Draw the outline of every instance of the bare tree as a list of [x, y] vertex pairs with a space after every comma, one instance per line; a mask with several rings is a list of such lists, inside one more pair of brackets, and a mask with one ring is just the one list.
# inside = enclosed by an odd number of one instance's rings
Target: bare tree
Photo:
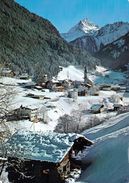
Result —
[[59, 118], [58, 124], [55, 129], [56, 132], [65, 133], [70, 133], [74, 132], [77, 133], [79, 132], [79, 128], [81, 127], [79, 127], [81, 120], [82, 113], [78, 111], [76, 111], [76, 115], [74, 112], [71, 116], [66, 114], [65, 115]]
[[65, 115], [60, 117], [58, 121], [58, 123], [55, 129], [56, 132], [63, 133], [79, 133], [84, 131], [85, 130], [95, 126], [103, 122], [104, 119], [99, 119], [99, 117], [95, 115], [86, 116], [87, 112], [87, 110], [85, 110], [84, 106], [80, 106], [79, 110], [76, 110], [72, 111], [71, 115], [66, 115], [65, 113]]
[[[9, 107], [10, 109], [11, 102], [14, 96], [14, 91], [11, 87], [3, 86], [5, 85], [0, 85], [0, 156], [5, 157], [6, 155], [6, 151], [3, 144], [4, 144], [5, 140], [9, 138], [11, 134], [11, 132], [7, 124], [7, 118], [9, 111]], [[0, 159], [0, 168], [1, 166], [0, 173], [0, 177], [4, 168], [5, 163], [5, 159]]]
[[10, 134], [10, 131], [7, 125], [7, 117], [9, 113], [10, 105], [11, 107], [11, 102], [14, 96], [14, 89], [13, 91], [12, 87], [0, 86], [0, 128], [1, 126], [0, 134], [0, 138], [1, 140], [4, 139], [5, 136]]

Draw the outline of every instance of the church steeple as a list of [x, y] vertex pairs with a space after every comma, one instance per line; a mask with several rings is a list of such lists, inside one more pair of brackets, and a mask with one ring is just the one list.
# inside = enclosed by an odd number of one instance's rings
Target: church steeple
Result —
[[87, 83], [87, 67], [85, 65], [84, 70], [84, 83]]

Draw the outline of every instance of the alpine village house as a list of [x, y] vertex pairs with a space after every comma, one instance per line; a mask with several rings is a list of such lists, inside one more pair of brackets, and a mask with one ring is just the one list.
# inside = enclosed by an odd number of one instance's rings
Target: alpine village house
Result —
[[76, 168], [76, 164], [74, 159], [78, 153], [83, 151], [88, 146], [92, 146], [93, 142], [83, 136], [74, 133], [66, 134], [61, 134], [53, 132], [42, 132], [22, 131], [18, 131], [8, 140], [5, 146], [6, 150], [7, 150], [6, 154], [8, 161], [8, 165], [7, 169], [9, 181], [15, 183], [64, 183], [66, 178], [68, 178], [72, 169]]

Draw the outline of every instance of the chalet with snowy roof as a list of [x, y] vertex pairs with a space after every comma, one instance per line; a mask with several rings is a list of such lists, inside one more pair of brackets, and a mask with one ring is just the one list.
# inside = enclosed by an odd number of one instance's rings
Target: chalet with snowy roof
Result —
[[10, 112], [7, 117], [8, 122], [9, 121], [18, 120], [22, 120], [29, 119], [31, 121], [35, 121], [37, 118], [36, 114], [37, 112], [37, 108], [33, 108], [25, 107], [21, 105], [20, 107], [15, 109], [11, 111]]
[[29, 75], [26, 73], [22, 73], [19, 77], [19, 79], [26, 80], [30, 79], [29, 78]]
[[43, 88], [42, 86], [38, 85], [37, 86], [36, 84], [35, 89], [40, 90], [44, 89]]
[[103, 104], [93, 104], [90, 109], [92, 113], [96, 114], [99, 113], [103, 112], [104, 110], [105, 109]]
[[36, 84], [37, 83], [35, 83], [31, 81], [31, 82], [24, 83], [22, 86], [23, 88], [30, 89], [34, 89]]
[[88, 146], [92, 146], [93, 142], [81, 135], [73, 134], [75, 133], [67, 134], [61, 134], [53, 132], [45, 132], [47, 133], [40, 132], [18, 131], [11, 137], [5, 145], [7, 152], [7, 156], [9, 164], [8, 169], [7, 167], [9, 181], [15, 183], [19, 183], [23, 182], [30, 183], [61, 183], [65, 182], [65, 180], [69, 175], [72, 167], [73, 169], [72, 159], [73, 153], [75, 157], [79, 152], [84, 150]]
[[45, 96], [43, 95], [38, 95], [31, 93], [29, 93], [25, 96], [28, 97], [36, 99], [42, 99], [43, 100]]
[[78, 97], [78, 90], [76, 88], [68, 90], [68, 98], [77, 99]]
[[78, 96], [86, 96], [87, 94], [87, 88], [85, 86], [81, 85], [78, 87]]
[[53, 81], [52, 84], [53, 82], [52, 90], [56, 92], [64, 92], [65, 89], [63, 84], [63, 80], [59, 80], [61, 81]]
[[3, 68], [1, 69], [0, 70], [0, 75], [4, 77], [12, 77], [16, 76], [15, 72], [12, 70], [8, 68]]

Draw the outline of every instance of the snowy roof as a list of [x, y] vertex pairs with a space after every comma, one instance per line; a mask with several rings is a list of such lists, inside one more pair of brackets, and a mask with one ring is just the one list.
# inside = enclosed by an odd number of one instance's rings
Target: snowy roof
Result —
[[23, 131], [18, 131], [12, 136], [6, 144], [7, 152], [7, 157], [14, 157], [27, 159], [34, 160], [44, 161], [56, 163], [61, 162], [65, 156], [71, 148], [74, 143], [74, 140], [80, 137], [82, 137], [82, 135], [78, 135], [74, 133], [68, 134], [61, 134], [53, 132], [41, 132]]
[[29, 81], [31, 82], [24, 83], [24, 87], [31, 86], [35, 86], [37, 84], [35, 82]]
[[4, 74], [8, 74], [12, 72], [12, 70], [2, 70], [3, 75]]
[[91, 106], [91, 110], [98, 111], [100, 108], [104, 107], [103, 104], [94, 104]]

